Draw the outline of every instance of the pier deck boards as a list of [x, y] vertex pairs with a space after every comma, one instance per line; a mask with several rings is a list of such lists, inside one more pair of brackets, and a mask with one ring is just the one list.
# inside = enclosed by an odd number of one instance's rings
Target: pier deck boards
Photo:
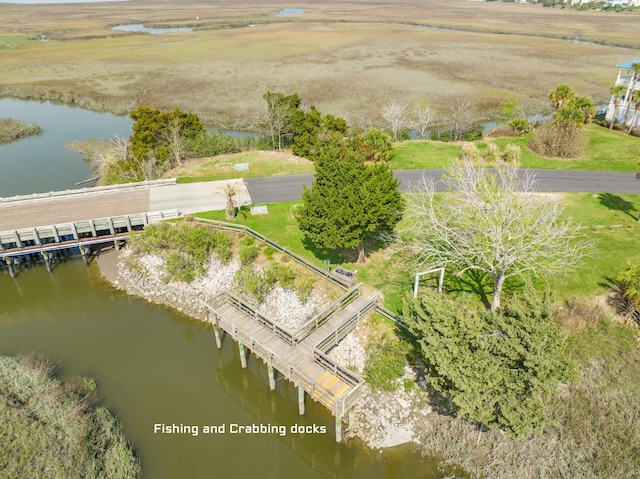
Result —
[[275, 368], [285, 377], [304, 389], [309, 396], [322, 404], [339, 417], [349, 410], [358, 397], [362, 379], [341, 367], [316, 360], [318, 344], [333, 333], [350, 318], [362, 312], [363, 316], [371, 309], [376, 299], [360, 296], [341, 309], [333, 313], [324, 323], [305, 338], [296, 344], [291, 344], [247, 312], [243, 311], [227, 300], [215, 305], [207, 305], [213, 314], [214, 323], [225, 331], [236, 341], [247, 347], [257, 356]]

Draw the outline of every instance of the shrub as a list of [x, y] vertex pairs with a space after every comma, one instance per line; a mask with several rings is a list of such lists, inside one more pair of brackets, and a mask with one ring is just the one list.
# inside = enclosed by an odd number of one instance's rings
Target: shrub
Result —
[[196, 157], [209, 157], [223, 154], [236, 153], [242, 151], [243, 147], [241, 143], [236, 139], [214, 131], [202, 131], [196, 138], [191, 141], [190, 147]]
[[476, 144], [472, 143], [463, 143], [461, 150], [461, 156], [463, 160], [468, 161], [476, 161], [480, 159], [481, 155]]
[[503, 156], [502, 157], [505, 162], [510, 163], [518, 163], [520, 159], [521, 149], [520, 151], [520, 146], [512, 144], [507, 144], [505, 147]]
[[517, 133], [521, 135], [527, 133], [529, 133], [532, 129], [532, 125], [530, 121], [524, 118], [516, 118], [509, 123], [509, 126]]
[[563, 126], [553, 123], [549, 123], [539, 127], [534, 131], [532, 140], [528, 144], [530, 149], [540, 156], [555, 158], [576, 158], [582, 155], [587, 143], [587, 138], [582, 130], [574, 126]]
[[315, 282], [313, 278], [303, 278], [297, 282], [296, 289], [299, 299], [302, 303], [306, 303], [310, 296], [313, 291], [314, 286]]
[[178, 251], [171, 251], [166, 255], [165, 265], [166, 271], [170, 278], [189, 283], [193, 281], [196, 277], [194, 265], [189, 260], [187, 256]]
[[557, 324], [551, 314], [552, 299], [548, 295], [541, 299], [537, 298], [532, 286], [528, 286], [521, 298], [514, 298], [509, 307], [496, 313], [488, 311], [475, 312], [459, 301], [451, 301], [439, 294], [428, 291], [419, 299], [405, 301], [403, 311], [405, 320], [416, 338], [426, 362], [425, 375], [433, 388], [451, 399], [460, 417], [472, 419], [488, 427], [496, 427], [515, 437], [541, 431], [545, 421], [545, 401], [556, 389], [560, 381], [568, 379], [572, 370], [567, 355], [565, 334]]
[[487, 149], [485, 154], [485, 158], [487, 162], [492, 163], [497, 163], [501, 158], [500, 150], [498, 146], [494, 143], [490, 143], [487, 145]]
[[239, 250], [239, 254], [240, 262], [244, 267], [250, 264], [257, 258], [259, 252], [257, 248], [253, 246], [247, 246]]
[[453, 137], [452, 132], [448, 130], [443, 131], [437, 130], [432, 130], [431, 133], [431, 140], [439, 141], [444, 142], [451, 142]]
[[483, 139], [483, 134], [484, 130], [482, 126], [477, 126], [463, 132], [461, 136], [461, 141], [475, 141]]
[[273, 285], [276, 279], [266, 271], [260, 271], [250, 268], [245, 268], [237, 271], [235, 278], [235, 284], [237, 289], [240, 290], [241, 294], [246, 297], [247, 295], [251, 297], [259, 304], [263, 302], [266, 295]]
[[395, 391], [399, 385], [398, 381], [404, 374], [404, 368], [406, 364], [406, 356], [409, 352], [410, 348], [408, 344], [386, 334], [380, 338], [371, 342], [367, 349], [368, 356], [364, 368], [364, 377], [374, 390]]
[[270, 272], [275, 278], [278, 282], [282, 288], [289, 289], [293, 289], [295, 284], [296, 274], [290, 266], [276, 263], [270, 267]]

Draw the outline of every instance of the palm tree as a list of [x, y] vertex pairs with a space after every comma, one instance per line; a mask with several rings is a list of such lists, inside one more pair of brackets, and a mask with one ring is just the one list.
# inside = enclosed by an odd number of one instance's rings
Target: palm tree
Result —
[[550, 92], [550, 98], [553, 108], [556, 110], [560, 109], [573, 103], [576, 98], [576, 94], [570, 86], [566, 84], [560, 84], [554, 90]]
[[225, 214], [227, 219], [231, 219], [235, 218], [236, 214], [236, 207], [234, 202], [234, 198], [240, 191], [240, 185], [236, 182], [228, 182], [222, 187], [218, 188], [219, 191], [222, 192], [226, 199]]
[[633, 90], [631, 99], [629, 101], [633, 101], [635, 104], [635, 110], [633, 116], [629, 125], [628, 133], [630, 134], [632, 131], [635, 125], [636, 120], [640, 111], [640, 91], [634, 91]]
[[[634, 72], [630, 86], [630, 95], [634, 95], [636, 85], [640, 76], [640, 62], [634, 62], [631, 66]], [[630, 109], [631, 103], [631, 99], [628, 99], [627, 107], [623, 118], [624, 118], [625, 123]]]
[[620, 105], [620, 96], [626, 91], [626, 87], [622, 85], [614, 85], [610, 87], [610, 91], [614, 98], [614, 106], [613, 110], [610, 124], [609, 129], [611, 130], [616, 120], [617, 111]]
[[585, 124], [589, 124], [592, 120], [595, 115], [596, 111], [595, 104], [592, 98], [587, 96], [581, 96], [575, 98], [574, 107], [582, 112], [582, 122]]
[[637, 305], [640, 300], [640, 265], [633, 265], [629, 264], [626, 270], [625, 270], [616, 277], [615, 280], [622, 288], [623, 292], [623, 297]]

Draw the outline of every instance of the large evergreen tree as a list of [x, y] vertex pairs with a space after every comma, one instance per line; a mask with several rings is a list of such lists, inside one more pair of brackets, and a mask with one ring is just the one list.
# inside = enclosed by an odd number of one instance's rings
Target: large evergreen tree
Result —
[[454, 302], [433, 291], [427, 292], [420, 298], [405, 301], [403, 311], [405, 321], [416, 338], [426, 361], [425, 375], [433, 388], [452, 400], [460, 417], [472, 419], [488, 427], [496, 427], [516, 437], [540, 430], [545, 421], [544, 400], [555, 391], [559, 383], [567, 379], [571, 370], [565, 347], [566, 337], [561, 327], [557, 325], [551, 313], [552, 299], [549, 295], [538, 299], [530, 286], [520, 298], [515, 298], [507, 308], [497, 313], [486, 311], [475, 312], [458, 299]]
[[148, 107], [141, 106], [130, 112], [129, 116], [135, 121], [133, 127], [133, 134], [130, 138], [131, 151], [134, 157], [140, 162], [151, 156], [155, 157], [157, 164], [170, 166], [174, 163], [181, 163], [180, 150], [185, 146], [183, 142], [195, 139], [205, 128], [196, 114], [182, 111], [176, 107], [173, 111], [163, 111]]
[[401, 218], [404, 210], [404, 201], [398, 189], [399, 181], [393, 175], [387, 164], [381, 162], [371, 166], [365, 165], [363, 157], [356, 152], [351, 141], [334, 138], [322, 146], [315, 160], [315, 182], [303, 192], [303, 204], [296, 212], [296, 217], [299, 227], [311, 242], [330, 250], [342, 248], [358, 250], [358, 263], [365, 263], [365, 236], [392, 230]]

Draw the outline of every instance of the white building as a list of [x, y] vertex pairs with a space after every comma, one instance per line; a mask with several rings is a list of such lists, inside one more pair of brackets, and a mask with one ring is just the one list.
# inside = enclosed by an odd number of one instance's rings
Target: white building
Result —
[[[635, 102], [632, 96], [632, 91], [640, 91], [640, 75], [635, 73], [632, 65], [636, 63], [640, 64], [640, 58], [635, 59], [618, 65], [619, 71], [615, 84], [616, 86], [620, 85], [626, 87], [626, 91], [618, 98], [619, 104], [616, 113], [616, 122], [625, 123], [628, 127], [635, 116], [634, 127], [640, 125], [640, 112], [634, 116], [635, 110]], [[611, 121], [614, 109], [616, 97], [612, 96], [605, 117], [607, 121]]]

